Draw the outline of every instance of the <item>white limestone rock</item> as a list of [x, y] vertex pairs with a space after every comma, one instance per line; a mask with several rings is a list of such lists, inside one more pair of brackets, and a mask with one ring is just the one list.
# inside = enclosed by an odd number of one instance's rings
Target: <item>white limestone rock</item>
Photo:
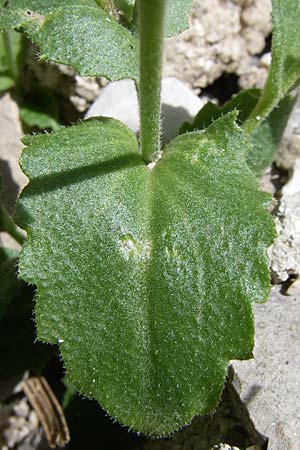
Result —
[[[195, 94], [180, 81], [174, 78], [164, 78], [162, 81], [162, 121], [163, 141], [168, 142], [177, 135], [178, 130], [184, 121], [191, 121], [204, 104]], [[139, 130], [139, 123], [138, 100], [135, 86], [133, 81], [129, 79], [113, 82], [103, 88], [99, 96], [89, 109], [85, 118], [96, 116], [103, 116], [115, 118], [126, 124], [133, 131], [137, 133]]]
[[281, 167], [287, 170], [293, 170], [294, 164], [296, 160], [300, 158], [300, 102], [299, 99], [293, 111], [284, 134], [280, 147], [276, 156], [276, 164]]
[[[289, 182], [282, 188], [282, 197], [276, 215], [275, 220], [278, 236], [273, 245], [269, 250], [271, 272], [274, 281], [278, 283], [286, 281], [291, 276], [298, 276], [300, 273], [300, 159], [298, 159], [295, 164], [294, 174]], [[298, 284], [293, 287], [295, 294], [295, 289]]]
[[265, 39], [271, 31], [271, 0], [195, 0], [193, 11], [190, 20], [190, 28], [180, 35], [167, 40], [166, 47], [166, 53], [165, 76], [174, 76], [196, 90], [208, 86], [225, 73], [235, 73], [239, 75], [246, 72], [253, 63], [253, 56], [261, 53], [265, 45]]

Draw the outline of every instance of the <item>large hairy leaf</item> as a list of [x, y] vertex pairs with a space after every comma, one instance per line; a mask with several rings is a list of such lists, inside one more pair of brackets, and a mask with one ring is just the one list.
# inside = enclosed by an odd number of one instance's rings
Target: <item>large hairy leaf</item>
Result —
[[25, 32], [40, 49], [41, 53], [40, 58], [72, 66], [78, 74], [84, 76], [104, 76], [111, 80], [117, 80], [123, 78], [138, 79], [138, 61], [137, 40], [128, 30], [119, 24], [113, 17], [109, 15], [92, 0], [85, 0], [69, 1], [61, 8], [61, 3], [56, 0], [45, 2], [40, 0], [34, 1], [16, 0], [6, 7], [1, 7], [0, 29], [18, 28], [22, 27]]
[[300, 0], [272, 0], [273, 10], [272, 56], [272, 61], [267, 80], [260, 99], [256, 107], [246, 123], [246, 127], [250, 132], [257, 127], [279, 103], [291, 88], [299, 84], [300, 78], [300, 36], [299, 32], [300, 16]]
[[29, 234], [20, 259], [20, 276], [37, 287], [36, 310], [35, 314], [39, 340], [59, 344], [69, 378], [78, 390], [87, 396], [96, 398], [111, 416], [135, 430], [154, 436], [165, 435], [185, 424], [196, 414], [211, 411], [217, 403], [223, 386], [228, 360], [236, 358], [251, 358], [254, 332], [251, 301], [265, 301], [268, 292], [269, 280], [266, 251], [275, 234], [272, 220], [265, 210], [268, 196], [258, 191], [255, 179], [245, 162], [244, 155], [249, 145], [244, 133], [234, 122], [236, 114], [229, 114], [216, 121], [207, 131], [183, 135], [171, 142], [154, 168], [150, 171], [139, 155], [136, 137], [129, 129], [116, 120], [104, 118], [92, 119], [67, 129], [61, 129], [51, 135], [39, 135], [26, 138], [26, 148], [21, 159], [22, 168], [31, 181], [19, 200], [16, 220]]

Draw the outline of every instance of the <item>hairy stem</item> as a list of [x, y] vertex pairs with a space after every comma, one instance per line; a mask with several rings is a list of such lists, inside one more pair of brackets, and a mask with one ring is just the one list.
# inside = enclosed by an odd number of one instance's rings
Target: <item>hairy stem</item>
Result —
[[163, 51], [164, 25], [165, 0], [138, 0], [139, 32], [140, 54], [140, 79], [138, 87], [140, 111], [140, 130], [141, 150], [142, 156], [146, 163], [153, 161], [160, 152], [160, 130], [161, 108], [161, 82]]

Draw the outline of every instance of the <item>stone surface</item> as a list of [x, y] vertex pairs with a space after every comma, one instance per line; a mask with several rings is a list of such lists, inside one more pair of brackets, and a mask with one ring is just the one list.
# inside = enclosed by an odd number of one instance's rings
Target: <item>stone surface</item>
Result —
[[281, 167], [285, 169], [289, 170], [293, 169], [294, 164], [296, 160], [300, 158], [300, 102], [299, 99], [294, 109], [284, 134], [283, 139], [276, 157], [276, 164]]
[[247, 89], [256, 88], [263, 89], [268, 74], [268, 70], [271, 62], [271, 53], [265, 53], [261, 58], [257, 57], [252, 57], [250, 65], [245, 67], [239, 71], [239, 85], [241, 89]]
[[261, 305], [254, 305], [256, 328], [256, 333], [254, 355], [255, 359], [247, 361], [234, 361], [233, 366], [238, 379], [240, 395], [249, 412], [251, 420], [258, 431], [269, 438], [268, 450], [300, 450], [300, 363], [300, 296], [294, 297], [281, 295], [277, 290], [273, 288], [269, 302]]
[[[162, 82], [162, 122], [163, 138], [164, 142], [168, 142], [177, 135], [178, 130], [181, 124], [185, 121], [191, 121], [204, 104], [194, 93], [181, 82], [174, 78], [164, 78]], [[135, 132], [139, 132], [139, 124], [138, 101], [135, 86], [132, 80], [127, 79], [111, 83], [103, 89], [98, 98], [91, 106], [87, 112], [86, 118], [94, 116], [100, 116], [112, 117], [121, 121]]]
[[247, 73], [248, 69], [254, 65], [253, 56], [258, 54], [265, 48], [265, 38], [271, 31], [271, 0], [195, 0], [194, 9], [190, 21], [190, 29], [180, 35], [167, 40], [165, 72], [166, 76], [174, 76], [188, 84], [194, 89], [206, 87], [212, 83], [224, 73], [235, 73], [239, 75]]
[[283, 197], [280, 203], [275, 219], [278, 236], [274, 244], [270, 250], [270, 256], [272, 275], [273, 278], [277, 283], [286, 281], [291, 275], [298, 276], [300, 272], [300, 192], [296, 193], [296, 194]]
[[283, 186], [282, 190], [282, 194], [284, 198], [285, 197], [296, 194], [300, 191], [300, 158], [294, 161], [294, 164], [291, 179]]
[[27, 398], [23, 396], [12, 403], [10, 403], [5, 406], [0, 406], [0, 446], [1, 450], [15, 449], [22, 450], [31, 450], [36, 449], [42, 440], [43, 435], [43, 431], [39, 423], [38, 417], [35, 412], [28, 403]]
[[[287, 281], [291, 276], [298, 277], [300, 273], [300, 175], [300, 160], [296, 160], [294, 176], [282, 189], [282, 197], [276, 212], [275, 221], [278, 236], [273, 245], [269, 250], [271, 273], [274, 282], [278, 283]], [[294, 286], [294, 294], [299, 283]]]
[[[0, 200], [9, 213], [13, 214], [16, 199], [21, 188], [27, 183], [27, 179], [22, 172], [18, 164], [18, 159], [22, 149], [22, 145], [20, 140], [23, 134], [19, 118], [19, 110], [16, 103], [9, 94], [5, 94], [0, 99], [0, 174], [3, 182], [4, 188], [0, 195]], [[19, 245], [5, 233], [0, 233], [0, 245], [6, 245], [15, 248], [19, 248]]]
[[[291, 116], [284, 134], [283, 139], [276, 157], [276, 164], [280, 173], [284, 169], [289, 176], [287, 182], [282, 186], [278, 185], [279, 189], [276, 193], [278, 199], [278, 204], [275, 210], [275, 219], [278, 236], [274, 244], [269, 250], [271, 274], [273, 282], [278, 283], [282, 283], [288, 281], [291, 277], [295, 278], [299, 276], [300, 272], [300, 105], [299, 99]], [[297, 280], [287, 288], [287, 293], [300, 294], [300, 282]]]
[[20, 186], [26, 184], [27, 179], [21, 171], [18, 165], [18, 158], [21, 152], [22, 146], [20, 140], [23, 134], [19, 118], [19, 110], [16, 103], [9, 94], [6, 94], [0, 98], [0, 170], [4, 186], [4, 190], [1, 194], [2, 203], [11, 211], [17, 197]]

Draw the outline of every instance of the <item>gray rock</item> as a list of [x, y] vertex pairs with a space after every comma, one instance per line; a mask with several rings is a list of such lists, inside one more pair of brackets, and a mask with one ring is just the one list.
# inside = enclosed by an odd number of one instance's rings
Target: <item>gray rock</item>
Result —
[[293, 169], [291, 178], [290, 179], [283, 187], [281, 192], [282, 192], [283, 197], [285, 197], [296, 194], [300, 191], [300, 158], [294, 161]]
[[292, 170], [294, 165], [295, 161], [300, 158], [300, 102], [299, 99], [293, 111], [283, 137], [282, 142], [279, 149], [276, 157], [276, 161], [277, 165], [285, 169]]
[[268, 302], [262, 305], [254, 305], [256, 328], [256, 333], [254, 354], [255, 359], [247, 361], [234, 361], [233, 366], [239, 381], [239, 393], [249, 412], [251, 420], [258, 431], [269, 438], [268, 450], [300, 450], [300, 355], [299, 351], [300, 345], [300, 297], [284, 296], [274, 289]]
[[[23, 134], [19, 118], [19, 110], [16, 103], [8, 93], [0, 98], [0, 174], [3, 182], [4, 188], [0, 195], [1, 201], [9, 213], [13, 213], [16, 200], [20, 189], [27, 183], [27, 179], [21, 170], [18, 164], [18, 159], [21, 153], [22, 145], [20, 140]], [[0, 244], [8, 246], [12, 248], [19, 248], [19, 245], [5, 233], [0, 233]]]
[[[271, 272], [273, 280], [277, 283], [287, 281], [291, 275], [295, 277], [300, 274], [300, 188], [299, 191], [294, 193], [294, 194], [283, 196], [280, 202], [275, 219], [278, 236], [273, 245], [269, 250]], [[294, 191], [294, 187], [290, 188]]]
[[[179, 35], [167, 40], [166, 47], [166, 53], [165, 76], [175, 76], [194, 89], [200, 89], [211, 84], [225, 73], [235, 73], [239, 75], [246, 73], [253, 64], [253, 55], [259, 54], [265, 46], [265, 38], [271, 31], [271, 0], [195, 0], [193, 12], [190, 21], [190, 29]], [[263, 78], [267, 70], [264, 70]]]

